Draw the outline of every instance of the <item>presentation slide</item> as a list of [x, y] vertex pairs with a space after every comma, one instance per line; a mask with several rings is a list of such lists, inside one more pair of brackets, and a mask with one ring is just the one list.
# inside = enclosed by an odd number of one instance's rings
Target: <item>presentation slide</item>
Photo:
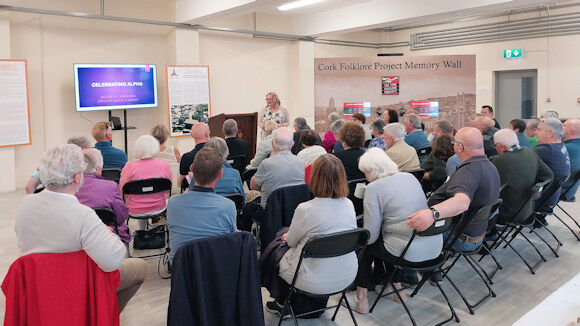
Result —
[[371, 115], [371, 103], [369, 102], [353, 102], [351, 103], [344, 103], [343, 110], [343, 116], [347, 118], [352, 118], [353, 114], [357, 113], [361, 113], [365, 115], [365, 117], [370, 117]]
[[410, 105], [412, 109], [416, 109], [420, 117], [437, 117], [439, 114], [439, 102], [427, 101], [420, 101], [416, 102], [410, 102]]
[[156, 65], [136, 64], [74, 64], [74, 71], [75, 75], [76, 111], [84, 111], [107, 110], [158, 107], [157, 94]]

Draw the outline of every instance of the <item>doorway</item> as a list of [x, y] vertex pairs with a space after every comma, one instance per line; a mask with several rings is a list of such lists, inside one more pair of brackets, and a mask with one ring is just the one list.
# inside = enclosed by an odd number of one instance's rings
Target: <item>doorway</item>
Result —
[[494, 110], [495, 116], [502, 128], [508, 127], [510, 121], [517, 118], [524, 119], [529, 119], [536, 116], [537, 112], [537, 70], [498, 71], [495, 72], [495, 103]]

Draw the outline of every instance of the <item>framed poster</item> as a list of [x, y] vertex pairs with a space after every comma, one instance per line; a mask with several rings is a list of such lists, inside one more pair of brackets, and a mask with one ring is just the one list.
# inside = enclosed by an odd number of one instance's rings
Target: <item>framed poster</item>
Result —
[[383, 76], [382, 79], [382, 95], [399, 95], [399, 76]]
[[0, 62], [0, 147], [27, 145], [31, 144], [29, 103], [28, 96], [27, 65], [26, 60], [6, 60], [2, 59]]
[[210, 89], [209, 76], [209, 66], [179, 65], [170, 65], [166, 67], [167, 85], [168, 113], [170, 137], [177, 137], [190, 135], [191, 129], [195, 123], [202, 122], [207, 124], [211, 113]]

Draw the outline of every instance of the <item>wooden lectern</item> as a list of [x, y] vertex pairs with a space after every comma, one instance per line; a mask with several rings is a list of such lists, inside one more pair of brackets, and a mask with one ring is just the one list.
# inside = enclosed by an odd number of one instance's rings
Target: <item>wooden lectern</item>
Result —
[[224, 122], [228, 119], [232, 119], [236, 120], [238, 127], [238, 137], [246, 141], [249, 147], [249, 152], [248, 163], [255, 155], [257, 140], [257, 130], [258, 112], [253, 113], [239, 114], [220, 114], [209, 118], [208, 124], [211, 136], [225, 137], [222, 128]]

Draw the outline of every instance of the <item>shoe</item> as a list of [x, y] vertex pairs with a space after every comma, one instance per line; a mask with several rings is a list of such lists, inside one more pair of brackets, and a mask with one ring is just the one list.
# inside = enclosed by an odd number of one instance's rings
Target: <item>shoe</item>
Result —
[[439, 271], [434, 271], [430, 276], [430, 280], [434, 282], [439, 282], [443, 280], [443, 274]]
[[[276, 301], [271, 301], [266, 303], [266, 310], [270, 312], [271, 313], [278, 315], [282, 315], [282, 313], [283, 307], [280, 307]], [[283, 318], [285, 318], [291, 316], [289, 309], [286, 309], [285, 313], [283, 314]]]
[[400, 281], [403, 283], [410, 285], [415, 285], [419, 283], [419, 278], [418, 280], [417, 272], [413, 272], [415, 273], [401, 274], [400, 277]]
[[565, 197], [561, 197], [560, 200], [566, 202], [575, 202], [575, 196], [571, 197], [573, 198], [568, 199]]
[[533, 226], [535, 228], [539, 228], [543, 226], [545, 227], [548, 226], [548, 222], [545, 219], [545, 217], [539, 217], [535, 219]]
[[492, 243], [496, 240], [497, 240], [499, 236], [498, 233], [493, 233], [495, 234], [486, 235], [485, 239], [483, 240], [487, 242], [492, 242]]

